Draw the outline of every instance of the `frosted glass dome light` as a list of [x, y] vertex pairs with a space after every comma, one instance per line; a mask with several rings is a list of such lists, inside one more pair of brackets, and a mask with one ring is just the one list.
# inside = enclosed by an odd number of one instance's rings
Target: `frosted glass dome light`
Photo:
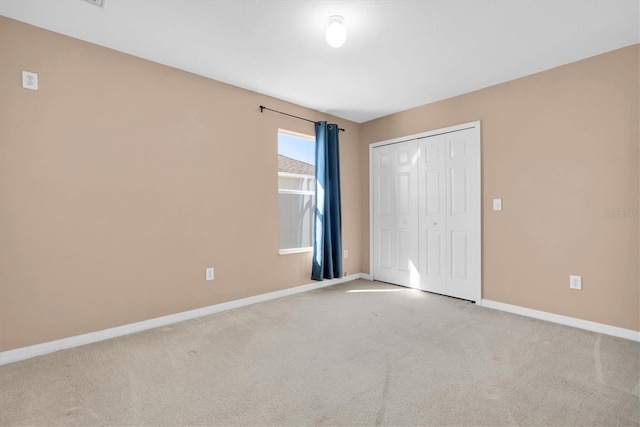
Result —
[[326, 33], [326, 38], [327, 42], [331, 47], [335, 48], [339, 48], [345, 43], [347, 34], [343, 22], [344, 20], [342, 16], [335, 15], [328, 18], [328, 27]]

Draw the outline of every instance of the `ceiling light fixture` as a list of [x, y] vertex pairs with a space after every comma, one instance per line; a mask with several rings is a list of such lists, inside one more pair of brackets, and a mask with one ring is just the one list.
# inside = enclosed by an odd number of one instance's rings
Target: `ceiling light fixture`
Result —
[[344, 21], [343, 17], [338, 15], [334, 15], [328, 18], [328, 26], [326, 32], [326, 38], [327, 42], [331, 47], [335, 48], [339, 48], [345, 43], [347, 34], [346, 33], [346, 29], [343, 23]]

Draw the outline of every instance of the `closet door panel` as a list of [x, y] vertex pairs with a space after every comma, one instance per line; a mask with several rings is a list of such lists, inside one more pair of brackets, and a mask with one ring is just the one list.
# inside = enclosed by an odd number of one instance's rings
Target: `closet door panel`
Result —
[[446, 278], [444, 264], [446, 259], [445, 234], [446, 229], [445, 224], [446, 203], [445, 182], [445, 137], [441, 135], [419, 140], [419, 155], [418, 164], [419, 184], [417, 197], [419, 201], [420, 257], [420, 288], [427, 291], [445, 293]]
[[374, 228], [373, 269], [376, 280], [408, 286], [418, 286], [418, 226], [417, 215], [418, 207], [415, 195], [418, 187], [416, 166], [417, 142], [411, 141], [406, 143], [377, 147], [373, 150], [374, 171], [373, 169], [374, 190], [372, 194], [374, 210]]
[[448, 199], [446, 221], [446, 243], [448, 258], [446, 273], [446, 295], [477, 301], [480, 297], [479, 292], [480, 279], [479, 274], [479, 218], [480, 214], [479, 199], [480, 190], [479, 161], [479, 141], [476, 128], [446, 134], [446, 150], [447, 154], [446, 165], [446, 191]]

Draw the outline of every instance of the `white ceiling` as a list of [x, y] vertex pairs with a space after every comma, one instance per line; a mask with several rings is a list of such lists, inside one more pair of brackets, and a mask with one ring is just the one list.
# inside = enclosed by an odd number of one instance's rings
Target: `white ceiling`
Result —
[[[415, 0], [411, 1], [227, 0], [105, 0], [102, 8], [81, 0], [0, 0], [0, 14], [47, 29], [281, 99], [357, 122], [362, 122], [420, 105], [451, 97], [640, 42], [640, 0]], [[324, 39], [327, 18], [335, 13], [344, 16], [348, 34], [346, 44], [340, 49], [329, 48]]]

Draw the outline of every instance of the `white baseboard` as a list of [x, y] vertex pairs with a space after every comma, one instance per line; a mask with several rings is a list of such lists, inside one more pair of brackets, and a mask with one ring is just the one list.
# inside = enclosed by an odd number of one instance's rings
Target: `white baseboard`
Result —
[[538, 319], [604, 334], [626, 339], [633, 341], [640, 342], [640, 331], [636, 331], [580, 319], [537, 310], [508, 304], [485, 299], [482, 299], [479, 305], [489, 308]]
[[75, 347], [126, 335], [160, 327], [217, 313], [254, 304], [342, 283], [362, 278], [369, 275], [358, 273], [336, 279], [326, 280], [268, 293], [192, 310], [160, 317], [117, 327], [70, 337], [34, 345], [0, 352], [0, 366], [6, 364], [23, 360]]

